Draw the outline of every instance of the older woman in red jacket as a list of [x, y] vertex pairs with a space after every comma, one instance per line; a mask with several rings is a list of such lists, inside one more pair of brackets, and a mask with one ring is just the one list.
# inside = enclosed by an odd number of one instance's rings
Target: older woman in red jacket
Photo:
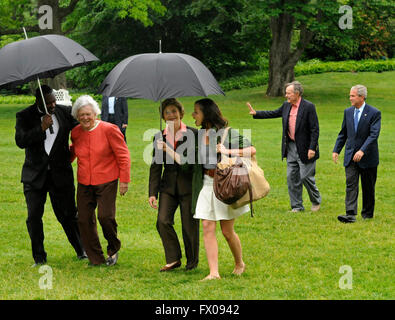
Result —
[[[117, 236], [117, 224], [115, 219], [117, 186], [119, 181], [119, 192], [121, 196], [127, 192], [130, 179], [130, 154], [122, 134], [116, 125], [96, 119], [100, 112], [97, 102], [90, 96], [85, 95], [78, 98], [72, 109], [72, 115], [81, 123], [73, 129], [71, 133], [72, 147], [72, 162], [76, 156], [78, 166], [77, 175], [78, 184], [77, 193], [78, 222], [83, 243], [91, 265], [98, 265], [105, 264], [109, 266], [116, 264], [121, 243]], [[98, 218], [105, 238], [108, 242], [107, 250], [108, 258], [104, 258], [97, 231], [95, 211], [98, 206]]]

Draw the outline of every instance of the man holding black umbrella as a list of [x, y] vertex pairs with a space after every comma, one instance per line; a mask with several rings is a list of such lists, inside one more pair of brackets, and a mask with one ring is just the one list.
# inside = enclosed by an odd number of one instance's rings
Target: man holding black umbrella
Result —
[[71, 130], [77, 123], [71, 115], [71, 107], [56, 105], [56, 100], [52, 89], [44, 84], [42, 91], [48, 113], [46, 114], [40, 91], [36, 89], [36, 103], [16, 114], [16, 131], [15, 138], [17, 146], [25, 150], [25, 160], [22, 170], [22, 180], [28, 213], [28, 217], [26, 222], [31, 241], [33, 257], [36, 265], [43, 264], [47, 262], [47, 255], [44, 249], [44, 236], [42, 218], [47, 195], [49, 193], [53, 209], [79, 259], [83, 259], [87, 257], [81, 243], [77, 222], [77, 211], [75, 203], [75, 192], [73, 172], [70, 161], [69, 140], [69, 134]]

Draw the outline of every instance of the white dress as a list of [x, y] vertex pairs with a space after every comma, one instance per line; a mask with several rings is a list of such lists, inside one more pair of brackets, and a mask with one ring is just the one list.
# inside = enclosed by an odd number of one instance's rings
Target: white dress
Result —
[[214, 179], [208, 175], [204, 175], [203, 186], [199, 194], [196, 207], [194, 218], [214, 221], [225, 220], [229, 220], [234, 219], [245, 213], [250, 211], [249, 204], [236, 209], [234, 209], [229, 205], [222, 202], [216, 198], [213, 187], [213, 183]]

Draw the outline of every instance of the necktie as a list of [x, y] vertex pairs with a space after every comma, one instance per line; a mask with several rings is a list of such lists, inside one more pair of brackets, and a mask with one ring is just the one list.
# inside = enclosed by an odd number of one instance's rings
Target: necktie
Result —
[[357, 131], [358, 123], [359, 122], [358, 117], [360, 111], [359, 109], [355, 109], [354, 118], [354, 126], [355, 132]]

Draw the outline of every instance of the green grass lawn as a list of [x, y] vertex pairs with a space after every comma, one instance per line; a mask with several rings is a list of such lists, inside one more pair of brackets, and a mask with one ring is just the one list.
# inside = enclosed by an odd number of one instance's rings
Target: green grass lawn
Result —
[[[25, 223], [27, 212], [19, 176], [25, 153], [14, 142], [15, 113], [26, 105], [0, 105], [0, 112], [0, 299], [273, 299], [395, 299], [394, 245], [395, 207], [394, 187], [395, 169], [393, 165], [395, 128], [395, 99], [393, 87], [395, 72], [379, 73], [332, 73], [298, 77], [305, 87], [305, 98], [315, 103], [320, 123], [320, 158], [317, 162], [316, 183], [323, 197], [322, 208], [318, 213], [311, 213], [307, 193], [304, 193], [306, 212], [294, 214], [290, 212], [286, 180], [286, 162], [281, 160], [281, 119], [253, 120], [244, 102], [249, 101], [257, 109], [277, 109], [284, 99], [265, 97], [265, 87], [228, 92], [226, 97], [214, 97], [232, 127], [251, 130], [253, 143], [257, 149], [257, 158], [271, 186], [268, 197], [255, 203], [255, 218], [246, 213], [236, 221], [235, 228], [241, 238], [247, 270], [241, 277], [232, 276], [233, 261], [229, 248], [218, 227], [220, 280], [202, 283], [198, 281], [209, 273], [201, 234], [200, 264], [197, 269], [187, 272], [182, 268], [170, 273], [159, 273], [160, 267], [165, 263], [162, 245], [155, 227], [157, 213], [148, 206], [148, 166], [143, 160], [143, 154], [153, 137], [143, 140], [144, 131], [159, 128], [158, 104], [144, 100], [129, 100], [129, 124], [127, 136], [132, 162], [131, 175], [132, 181], [127, 195], [117, 199], [117, 218], [122, 246], [118, 264], [111, 268], [89, 268], [86, 261], [78, 261], [51, 209], [49, 198], [44, 216], [45, 246], [48, 256], [48, 264], [53, 270], [52, 290], [43, 290], [38, 286], [41, 275], [38, 268], [30, 268], [33, 263], [29, 238]], [[368, 102], [382, 111], [382, 128], [379, 140], [380, 158], [376, 188], [376, 207], [374, 219], [364, 222], [359, 215], [355, 224], [346, 225], [337, 221], [337, 215], [344, 213], [345, 173], [341, 164], [335, 165], [331, 159], [332, 150], [341, 125], [344, 109], [349, 106], [348, 94], [351, 86], [360, 83], [368, 86]], [[339, 268], [345, 265], [352, 267], [352, 289], [339, 289], [339, 281], [344, 274], [339, 273]], [[182, 98], [186, 111], [184, 121], [189, 125], [194, 125], [191, 115], [195, 98]], [[181, 239], [180, 217], [177, 212], [175, 226]], [[107, 244], [101, 236], [103, 249]]]

